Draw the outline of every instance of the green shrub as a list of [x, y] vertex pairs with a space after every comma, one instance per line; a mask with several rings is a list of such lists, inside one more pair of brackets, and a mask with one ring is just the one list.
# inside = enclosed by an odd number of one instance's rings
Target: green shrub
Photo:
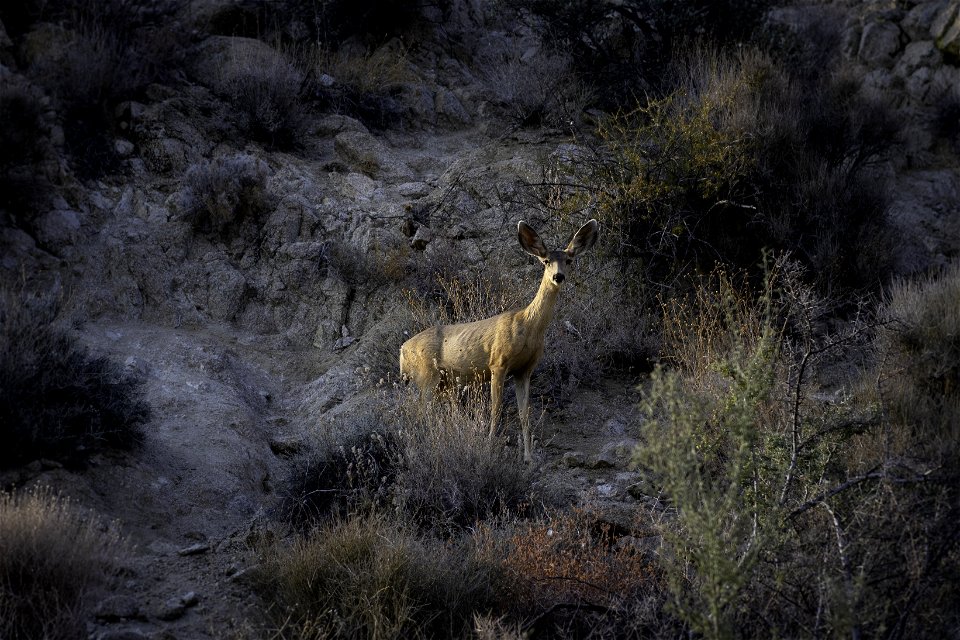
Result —
[[265, 551], [265, 560], [257, 569], [256, 578], [262, 594], [271, 605], [271, 613], [279, 628], [278, 636], [302, 639], [339, 637], [379, 639], [394, 638], [445, 638], [466, 636], [475, 612], [488, 609], [491, 589], [490, 572], [465, 545], [446, 544], [420, 535], [381, 516], [370, 516], [332, 522], [295, 541], [291, 547], [276, 546]]
[[117, 572], [117, 558], [122, 551], [122, 541], [113, 529], [107, 527], [95, 516], [79, 513], [68, 500], [41, 488], [17, 493], [0, 492], [0, 636], [11, 639], [46, 638], [52, 640], [87, 638], [86, 626], [96, 590]]
[[[723, 272], [701, 283], [688, 301], [665, 304], [664, 351], [676, 368], [657, 370], [645, 392], [646, 429], [636, 457], [644, 474], [648, 494], [660, 497], [659, 517], [655, 520], [665, 546], [658, 557], [672, 601], [670, 611], [692, 632], [711, 638], [816, 635], [853, 635], [945, 633], [957, 622], [949, 603], [957, 594], [950, 577], [958, 570], [959, 538], [949, 530], [960, 511], [956, 498], [956, 464], [918, 439], [904, 438], [897, 421], [883, 408], [884, 384], [878, 399], [846, 393], [858, 380], [835, 376], [838, 358], [848, 358], [871, 327], [859, 323], [843, 333], [821, 333], [820, 303], [798, 276], [778, 262], [759, 293]], [[829, 395], [820, 387], [822, 371], [832, 372]]]
[[272, 208], [273, 198], [267, 187], [269, 171], [265, 162], [247, 154], [238, 154], [231, 156], [220, 156], [206, 163], [192, 165], [185, 173], [179, 194], [178, 208], [182, 216], [196, 231], [217, 236], [225, 236], [258, 227], [265, 215]]
[[3, 291], [0, 297], [0, 442], [0, 467], [8, 467], [40, 458], [49, 458], [77, 464], [99, 450], [132, 448], [142, 440], [141, 426], [149, 419], [150, 409], [143, 397], [143, 379], [125, 372], [108, 358], [89, 354], [75, 339], [54, 326], [56, 307], [47, 299]]

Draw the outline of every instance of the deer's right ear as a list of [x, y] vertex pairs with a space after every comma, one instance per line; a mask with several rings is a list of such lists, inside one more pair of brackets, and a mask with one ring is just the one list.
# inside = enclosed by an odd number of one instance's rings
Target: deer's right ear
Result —
[[539, 258], [546, 258], [549, 253], [536, 231], [521, 220], [518, 224], [518, 237], [520, 245], [527, 253]]

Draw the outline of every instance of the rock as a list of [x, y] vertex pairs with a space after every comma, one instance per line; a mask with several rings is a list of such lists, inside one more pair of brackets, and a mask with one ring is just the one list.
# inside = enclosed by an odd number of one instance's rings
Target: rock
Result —
[[569, 468], [576, 468], [585, 466], [586, 457], [582, 452], [576, 451], [569, 451], [564, 453], [561, 459], [561, 464]]
[[3, 24], [0, 20], [0, 50], [4, 50], [8, 49], [12, 47], [14, 43], [13, 42], [7, 33]]
[[410, 247], [420, 251], [424, 250], [433, 238], [433, 234], [430, 229], [424, 226], [420, 226], [416, 231], [410, 242]]
[[942, 0], [927, 0], [929, 1], [921, 2], [909, 10], [900, 24], [901, 27], [910, 39], [914, 41], [924, 40], [930, 38], [930, 30], [934, 20], [945, 4]]
[[187, 609], [186, 605], [182, 602], [180, 598], [171, 598], [158, 608], [154, 617], [164, 621], [172, 621], [180, 618], [186, 613]]
[[277, 436], [269, 440], [269, 446], [272, 452], [279, 457], [288, 458], [294, 457], [305, 449], [305, 443], [301, 438], [292, 436]]
[[595, 489], [599, 497], [606, 498], [610, 498], [614, 497], [617, 493], [617, 489], [614, 485], [607, 483], [603, 483], [596, 486]]
[[61, 247], [65, 245], [73, 244], [76, 240], [81, 226], [79, 214], [75, 211], [69, 210], [54, 210], [40, 217], [37, 226], [38, 239], [49, 245]]
[[337, 153], [343, 160], [361, 172], [373, 178], [378, 178], [390, 172], [392, 161], [391, 155], [384, 145], [376, 138], [368, 133], [361, 131], [347, 131], [336, 136], [334, 140], [334, 146]]
[[197, 543], [180, 549], [176, 552], [181, 556], [187, 556], [203, 554], [210, 550], [210, 546], [205, 543]]
[[621, 436], [625, 434], [627, 429], [627, 421], [621, 416], [614, 416], [605, 423], [604, 429], [607, 434], [613, 436]]
[[894, 69], [894, 73], [899, 76], [905, 78], [909, 77], [922, 67], [937, 67], [943, 58], [933, 41], [927, 41], [913, 42], [907, 45], [903, 53], [897, 62]]
[[94, 640], [148, 640], [150, 636], [136, 629], [107, 629], [93, 636]]
[[116, 595], [106, 598], [95, 607], [94, 614], [96, 618], [107, 621], [115, 621], [123, 619], [132, 619], [140, 617], [141, 615], [138, 603], [133, 597], [126, 595]]
[[435, 108], [438, 120], [448, 124], [459, 125], [467, 125], [473, 120], [457, 96], [447, 89], [441, 88], [435, 93]]
[[931, 91], [933, 75], [933, 71], [928, 67], [921, 67], [914, 72], [907, 80], [906, 85], [906, 89], [910, 97], [920, 102], [925, 102]]
[[861, 36], [858, 54], [859, 58], [869, 65], [888, 68], [892, 66], [896, 55], [900, 49], [900, 38], [901, 32], [898, 26], [891, 22], [875, 20], [865, 25]]
[[607, 444], [599, 454], [591, 460], [590, 466], [594, 468], [605, 468], [626, 466], [630, 461], [637, 443], [634, 439], [625, 439], [615, 443]]
[[317, 135], [324, 136], [334, 136], [340, 133], [354, 131], [369, 133], [367, 128], [359, 121], [348, 116], [338, 114], [334, 114], [323, 117], [316, 124], [314, 130]]
[[951, 0], [951, 2], [938, 13], [931, 25], [930, 32], [935, 41], [937, 47], [945, 53], [954, 56], [960, 55], [960, 0]]
[[170, 621], [181, 618], [189, 608], [198, 605], [199, 599], [195, 592], [191, 591], [178, 597], [174, 597], [167, 600], [155, 613], [155, 617], [161, 620]]
[[406, 198], [416, 199], [424, 197], [430, 193], [431, 189], [429, 185], [423, 182], [406, 182], [397, 186], [397, 192], [402, 196]]
[[114, 147], [115, 151], [119, 157], [124, 158], [128, 157], [133, 154], [135, 147], [133, 143], [128, 140], [122, 139], [117, 139], [114, 143]]

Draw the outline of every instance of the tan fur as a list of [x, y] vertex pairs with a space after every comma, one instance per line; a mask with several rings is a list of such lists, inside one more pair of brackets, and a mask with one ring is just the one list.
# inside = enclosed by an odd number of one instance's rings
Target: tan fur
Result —
[[599, 224], [592, 219], [577, 232], [564, 251], [548, 252], [534, 230], [522, 222], [517, 226], [521, 247], [544, 262], [545, 270], [537, 295], [527, 307], [508, 311], [492, 317], [473, 322], [431, 327], [412, 337], [402, 345], [400, 355], [401, 376], [412, 381], [425, 393], [433, 394], [447, 386], [482, 381], [491, 381], [491, 436], [495, 434], [501, 411], [501, 397], [505, 379], [511, 375], [514, 379], [524, 443], [524, 460], [532, 461], [532, 447], [529, 416], [529, 390], [530, 378], [543, 353], [545, 334], [551, 320], [558, 293], [572, 259], [595, 242]]

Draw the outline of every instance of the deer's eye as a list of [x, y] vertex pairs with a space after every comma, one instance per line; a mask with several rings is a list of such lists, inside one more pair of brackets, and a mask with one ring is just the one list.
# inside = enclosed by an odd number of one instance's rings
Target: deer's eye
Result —
[[569, 265], [571, 264], [573, 260], [571, 258], [567, 258], [566, 260], [566, 264]]

